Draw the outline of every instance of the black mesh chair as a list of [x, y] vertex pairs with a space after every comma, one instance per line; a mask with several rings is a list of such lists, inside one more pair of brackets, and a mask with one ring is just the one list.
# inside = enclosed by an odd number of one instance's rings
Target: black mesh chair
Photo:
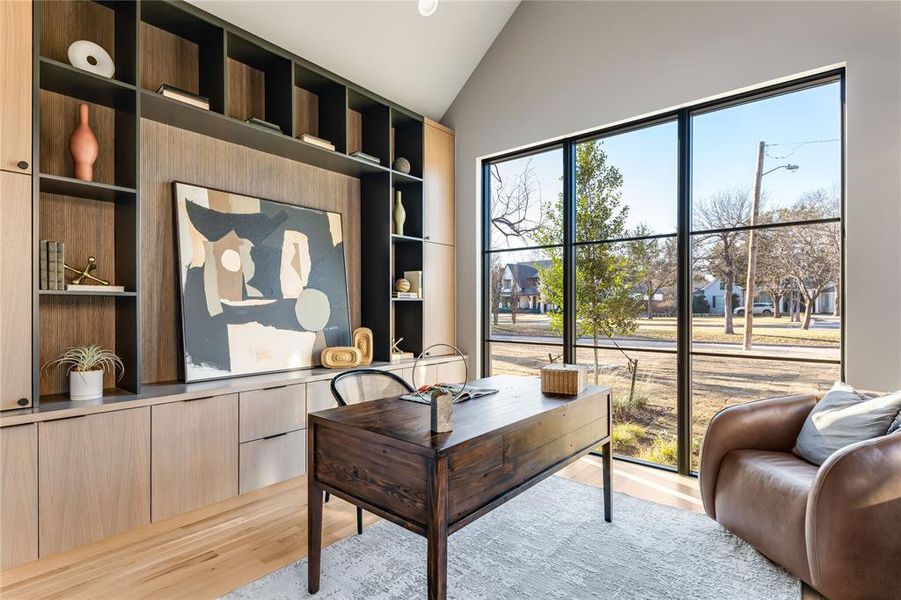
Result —
[[[356, 369], [339, 374], [331, 380], [331, 391], [337, 403], [342, 406], [410, 393], [415, 391], [411, 385], [394, 373], [375, 369]], [[357, 506], [357, 530], [358, 534], [362, 533], [362, 509]], [[329, 495], [326, 491], [325, 502], [329, 501]]]

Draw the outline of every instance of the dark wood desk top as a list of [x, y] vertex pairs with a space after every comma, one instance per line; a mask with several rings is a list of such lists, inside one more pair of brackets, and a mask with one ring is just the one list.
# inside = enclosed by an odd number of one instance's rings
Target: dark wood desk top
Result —
[[514, 427], [523, 420], [557, 409], [581, 398], [610, 392], [609, 386], [589, 386], [578, 396], [557, 396], [540, 393], [540, 379], [512, 376], [498, 376], [472, 381], [472, 386], [498, 389], [499, 393], [454, 404], [454, 430], [448, 433], [434, 434], [430, 431], [430, 409], [429, 405], [403, 400], [393, 397], [310, 413], [310, 421], [333, 423], [376, 433], [441, 454], [457, 446], [489, 433], [495, 434]]

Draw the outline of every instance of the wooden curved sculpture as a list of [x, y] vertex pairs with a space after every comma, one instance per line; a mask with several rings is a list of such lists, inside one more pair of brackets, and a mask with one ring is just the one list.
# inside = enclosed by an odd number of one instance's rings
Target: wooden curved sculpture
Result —
[[360, 365], [368, 365], [372, 363], [373, 359], [373, 333], [370, 328], [361, 327], [354, 330], [353, 335], [353, 346], [357, 348], [361, 354]]
[[338, 346], [336, 347], [329, 347], [322, 351], [321, 356], [321, 362], [324, 367], [328, 368], [337, 369], [352, 368], [360, 365], [362, 354], [358, 348], [350, 346]]

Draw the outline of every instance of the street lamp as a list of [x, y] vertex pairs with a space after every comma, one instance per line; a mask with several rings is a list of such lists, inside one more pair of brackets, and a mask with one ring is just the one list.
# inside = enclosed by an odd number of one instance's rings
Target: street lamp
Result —
[[761, 183], [763, 176], [784, 168], [789, 172], [798, 171], [799, 165], [788, 163], [763, 172], [766, 143], [760, 140], [759, 144], [750, 224], [748, 248], [748, 263], [745, 293], [745, 305], [744, 316], [745, 320], [743, 334], [743, 349], [747, 351], [752, 349], [753, 307], [754, 290], [756, 274], [757, 234], [754, 228], [757, 224], [761, 193]]

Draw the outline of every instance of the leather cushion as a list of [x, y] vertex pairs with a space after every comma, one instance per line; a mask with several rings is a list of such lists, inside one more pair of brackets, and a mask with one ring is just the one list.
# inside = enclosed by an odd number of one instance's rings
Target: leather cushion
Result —
[[725, 456], [720, 468], [715, 498], [716, 521], [755, 547], [766, 556], [806, 582], [811, 583], [806, 548], [805, 521], [809, 492], [819, 468], [787, 452], [748, 450], [733, 450]]

